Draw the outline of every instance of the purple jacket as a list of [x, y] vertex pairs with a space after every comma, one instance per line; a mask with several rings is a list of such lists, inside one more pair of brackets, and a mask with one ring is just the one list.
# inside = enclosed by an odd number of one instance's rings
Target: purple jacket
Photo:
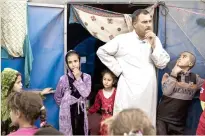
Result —
[[[86, 108], [82, 108], [85, 107], [86, 107], [86, 99], [89, 95], [91, 91], [91, 76], [85, 73], [83, 73], [83, 79], [76, 80], [72, 83], [79, 92], [81, 96], [79, 99], [75, 98], [74, 96], [70, 95], [71, 93], [70, 87], [67, 75], [62, 75], [58, 83], [55, 94], [54, 93], [54, 98], [56, 102], [60, 107], [59, 116], [59, 124], [60, 132], [64, 133], [66, 135], [72, 135], [71, 117], [70, 112], [70, 105], [77, 103], [78, 105], [78, 110], [80, 110], [80, 107], [84, 112], [84, 125], [85, 135], [88, 135], [88, 121], [87, 117]], [[74, 79], [74, 76], [69, 71], [68, 75], [72, 78]]]

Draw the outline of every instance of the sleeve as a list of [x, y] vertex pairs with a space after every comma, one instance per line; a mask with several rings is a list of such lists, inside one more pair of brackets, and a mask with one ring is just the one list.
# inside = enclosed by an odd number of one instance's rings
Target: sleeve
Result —
[[205, 80], [202, 87], [201, 86], [200, 96], [200, 100], [205, 102]]
[[54, 98], [58, 106], [59, 105], [61, 104], [62, 97], [63, 99], [64, 91], [65, 91], [63, 87], [63, 77], [61, 77], [57, 85], [56, 90], [54, 94]]
[[205, 80], [199, 77], [199, 75], [196, 75], [196, 77], [197, 89], [201, 89], [202, 86]]
[[100, 108], [101, 104], [101, 101], [99, 91], [98, 94], [96, 96], [95, 101], [93, 105], [93, 106], [90, 107], [88, 111], [90, 114], [96, 113]]
[[177, 82], [176, 78], [172, 77], [173, 76], [169, 76], [166, 80], [167, 81], [162, 82], [162, 90], [164, 95], [167, 96], [168, 96], [173, 93], [173, 91], [176, 86]]
[[117, 77], [122, 73], [122, 70], [118, 62], [115, 57], [118, 52], [119, 48], [118, 40], [118, 36], [117, 35], [114, 39], [108, 42], [104, 45], [98, 48], [97, 53], [97, 55], [103, 64], [107, 66]]
[[83, 80], [82, 78], [78, 78], [80, 79], [74, 81], [73, 84], [79, 92], [81, 96], [85, 98], [88, 97], [91, 91], [91, 76], [87, 74], [82, 75], [84, 76]]
[[154, 49], [152, 55], [151, 53], [151, 58], [153, 61], [156, 67], [160, 69], [164, 69], [170, 60], [170, 57], [168, 53], [164, 50], [160, 41], [158, 37], [156, 37], [156, 45]]

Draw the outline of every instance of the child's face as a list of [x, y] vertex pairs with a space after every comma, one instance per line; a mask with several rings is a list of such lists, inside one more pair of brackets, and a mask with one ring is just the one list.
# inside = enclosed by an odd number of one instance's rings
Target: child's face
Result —
[[16, 83], [15, 81], [13, 88], [13, 91], [20, 92], [22, 89], [22, 79], [20, 75], [17, 77]]
[[105, 73], [103, 77], [103, 84], [104, 88], [107, 88], [105, 89], [113, 87], [113, 82], [114, 84], [112, 76], [108, 73]]
[[11, 110], [10, 112], [10, 116], [12, 123], [14, 126], [18, 126], [19, 119], [20, 115], [19, 111], [17, 111]]
[[186, 52], [182, 53], [177, 61], [177, 65], [180, 67], [190, 67], [191, 60], [190, 59], [190, 55], [189, 57], [190, 54]]
[[73, 54], [71, 55], [67, 58], [68, 66], [71, 70], [72, 71], [75, 69], [80, 69], [80, 64], [78, 56], [79, 55]]

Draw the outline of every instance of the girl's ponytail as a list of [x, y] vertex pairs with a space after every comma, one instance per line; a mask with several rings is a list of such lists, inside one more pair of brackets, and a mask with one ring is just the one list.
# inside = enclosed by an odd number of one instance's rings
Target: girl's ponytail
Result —
[[49, 127], [53, 127], [51, 125], [47, 124], [46, 119], [46, 110], [44, 106], [42, 106], [40, 110], [40, 122], [41, 120], [40, 127], [42, 128]]

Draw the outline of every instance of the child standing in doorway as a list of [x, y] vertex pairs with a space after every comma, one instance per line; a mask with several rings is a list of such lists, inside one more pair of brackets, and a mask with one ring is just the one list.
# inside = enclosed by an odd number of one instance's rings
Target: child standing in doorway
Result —
[[[116, 88], [114, 86], [116, 82], [116, 77], [112, 72], [108, 70], [104, 70], [102, 73], [102, 81], [104, 88], [98, 91], [97, 95], [96, 96], [95, 101], [93, 105], [88, 111], [89, 114], [91, 114], [95, 113], [99, 110], [101, 110], [102, 114], [102, 117], [101, 122], [110, 117], [113, 115], [113, 109], [115, 97], [116, 92]], [[102, 124], [100, 128], [100, 130], [99, 134], [102, 135], [106, 135], [108, 134], [107, 127], [105, 124]]]

